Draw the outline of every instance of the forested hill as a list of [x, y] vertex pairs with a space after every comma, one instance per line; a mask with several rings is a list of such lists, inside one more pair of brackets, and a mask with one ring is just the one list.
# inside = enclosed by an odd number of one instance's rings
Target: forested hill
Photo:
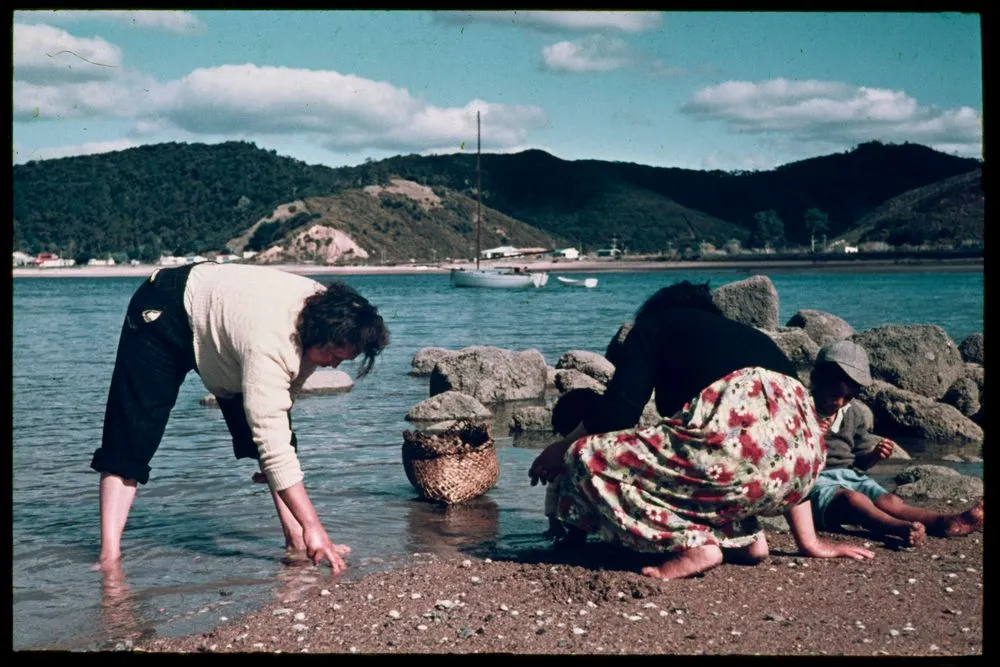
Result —
[[[749, 245], [760, 240], [760, 212], [780, 222], [786, 243], [808, 244], [809, 235], [804, 212], [813, 208], [825, 217], [825, 231], [831, 238], [851, 230], [861, 219], [895, 196], [981, 169], [980, 161], [950, 156], [916, 144], [884, 145], [876, 142], [861, 145], [849, 152], [818, 157], [759, 172], [699, 171], [593, 160], [565, 161], [536, 149], [515, 154], [482, 155], [482, 205], [539, 230], [544, 237], [580, 245], [588, 251], [607, 246], [613, 236], [631, 252], [656, 252], [706, 241], [720, 245], [733, 238]], [[13, 167], [14, 248], [33, 253], [49, 249], [67, 254], [123, 252], [147, 260], [166, 252], [181, 253], [219, 251], [281, 205], [314, 197], [336, 197], [367, 185], [384, 184], [396, 176], [434, 187], [441, 195], [476, 196], [475, 155], [401, 156], [353, 167], [333, 168], [307, 164], [243, 142], [212, 144], [164, 143], [104, 154], [31, 162]], [[405, 225], [395, 225], [397, 247], [422, 251], [420, 234], [408, 239]], [[366, 219], [353, 220], [354, 231], [386, 227], [377, 206]], [[449, 224], [474, 243], [475, 229], [450, 220]], [[946, 220], [950, 214], [946, 203], [938, 207], [937, 219]], [[966, 206], [955, 215], [974, 216], [980, 214]], [[965, 186], [976, 188], [975, 178]]]

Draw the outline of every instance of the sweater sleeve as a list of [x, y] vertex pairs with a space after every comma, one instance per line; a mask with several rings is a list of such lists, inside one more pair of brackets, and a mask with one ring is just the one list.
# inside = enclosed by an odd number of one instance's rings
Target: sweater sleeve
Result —
[[301, 482], [304, 477], [297, 455], [291, 443], [291, 431], [289, 415], [293, 402], [290, 389], [293, 377], [279, 356], [258, 349], [247, 353], [243, 360], [243, 394], [248, 423], [260, 456], [261, 469], [273, 490], [280, 491]]
[[864, 455], [873, 450], [878, 442], [881, 438], [869, 432], [864, 423], [861, 413], [857, 410], [852, 410], [848, 409], [845, 415], [845, 421], [849, 421], [852, 435], [852, 453], [856, 462], [859, 456]]

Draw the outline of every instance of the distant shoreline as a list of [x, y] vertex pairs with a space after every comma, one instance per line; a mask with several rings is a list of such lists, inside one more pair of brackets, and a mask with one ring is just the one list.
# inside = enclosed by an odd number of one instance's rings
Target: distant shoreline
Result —
[[[749, 273], [765, 271], [820, 271], [866, 273], [875, 272], [925, 272], [984, 271], [984, 258], [931, 259], [909, 257], [904, 259], [888, 260], [884, 259], [870, 260], [859, 259], [831, 260], [760, 260], [653, 261], [633, 260], [564, 260], [556, 262], [544, 260], [498, 261], [482, 262], [480, 266], [522, 266], [531, 270], [555, 273], [644, 272], [673, 271], [745, 271]], [[441, 265], [427, 264], [412, 264], [389, 266], [334, 266], [303, 264], [273, 264], [268, 266], [300, 275], [399, 275], [448, 274], [451, 269], [475, 269], [473, 262], [464, 262]], [[40, 269], [19, 267], [12, 270], [13, 278], [131, 277], [149, 275], [160, 266], [150, 265], [134, 266], [94, 266]]]

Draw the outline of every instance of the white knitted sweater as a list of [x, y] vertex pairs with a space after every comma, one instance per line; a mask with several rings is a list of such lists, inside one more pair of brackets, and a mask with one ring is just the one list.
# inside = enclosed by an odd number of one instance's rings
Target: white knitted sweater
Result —
[[316, 367], [305, 362], [296, 337], [296, 324], [305, 298], [325, 288], [316, 281], [273, 268], [246, 265], [205, 263], [193, 268], [186, 284], [184, 303], [192, 326], [196, 368], [206, 388], [217, 396], [226, 397], [242, 393], [248, 423], [260, 456], [260, 466], [272, 489], [282, 490], [302, 481], [303, 475], [298, 458], [291, 444], [289, 413], [299, 389]]

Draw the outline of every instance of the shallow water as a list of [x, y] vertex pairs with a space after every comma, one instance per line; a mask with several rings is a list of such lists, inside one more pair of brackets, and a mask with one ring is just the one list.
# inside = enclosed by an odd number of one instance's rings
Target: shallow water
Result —
[[[13, 337], [13, 648], [108, 646], [138, 628], [166, 635], [202, 631], [274, 595], [287, 596], [324, 571], [282, 564], [282, 536], [266, 486], [250, 484], [251, 462], [234, 462], [222, 414], [197, 402], [207, 393], [194, 373], [185, 382], [153, 466], [150, 483], [139, 490], [122, 544], [127, 591], [115, 605], [102, 606], [102, 579], [90, 569], [98, 554], [97, 476], [88, 465], [100, 438], [104, 404], [125, 305], [142, 278], [15, 279]], [[468, 507], [444, 509], [418, 501], [402, 470], [400, 454], [406, 411], [428, 395], [427, 379], [408, 376], [413, 353], [428, 345], [455, 349], [476, 344], [519, 350], [535, 347], [551, 365], [568, 349], [602, 352], [616, 329], [654, 289], [679, 279], [710, 280], [713, 287], [746, 277], [746, 272], [726, 272], [601, 273], [598, 289], [565, 289], [551, 281], [544, 290], [454, 290], [444, 275], [344, 277], [379, 307], [392, 332], [392, 341], [372, 373], [346, 394], [303, 397], [293, 414], [310, 495], [333, 540], [352, 546], [350, 576], [396, 564], [415, 552], [460, 550], [481, 553], [544, 547], [543, 489], [529, 486], [526, 471], [538, 451], [497, 433], [501, 475], [497, 487]], [[826, 274], [784, 272], [770, 275], [780, 295], [780, 322], [804, 307], [836, 313], [860, 331], [883, 324], [938, 323], [957, 341], [984, 328], [982, 272]], [[920, 459], [937, 462], [946, 451], [928, 447]], [[983, 475], [980, 464], [959, 464], [967, 474]]]

